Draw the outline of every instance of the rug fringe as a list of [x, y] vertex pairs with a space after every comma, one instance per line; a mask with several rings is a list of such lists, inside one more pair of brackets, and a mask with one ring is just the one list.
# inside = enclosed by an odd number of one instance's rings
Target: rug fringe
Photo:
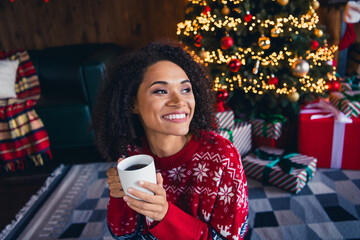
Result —
[[16, 214], [15, 219], [2, 230], [0, 234], [0, 239], [5, 239], [8, 235], [15, 227], [29, 210], [36, 202], [43, 193], [49, 190], [50, 185], [58, 176], [62, 174], [65, 168], [66, 167], [62, 164], [48, 177], [45, 181], [45, 182], [42, 187], [38, 190], [36, 194], [34, 194], [22, 209]]

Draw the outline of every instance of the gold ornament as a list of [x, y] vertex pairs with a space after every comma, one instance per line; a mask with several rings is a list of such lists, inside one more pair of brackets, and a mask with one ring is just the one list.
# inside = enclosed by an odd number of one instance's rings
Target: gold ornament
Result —
[[320, 4], [317, 0], [314, 0], [312, 3], [312, 5], [313, 9], [317, 10], [319, 8]]
[[206, 58], [205, 57], [205, 49], [203, 48], [202, 47], [199, 53], [199, 57], [202, 59]]
[[264, 36], [260, 37], [258, 41], [258, 45], [263, 49], [265, 50], [270, 48], [271, 43], [269, 38]]
[[271, 31], [271, 37], [278, 37], [281, 31], [280, 29], [275, 27], [276, 28], [272, 28]]
[[323, 36], [323, 31], [320, 29], [315, 29], [314, 32], [315, 36], [319, 38]]
[[226, 5], [222, 8], [221, 13], [224, 15], [229, 15], [230, 11], [230, 10]]
[[234, 8], [233, 10], [238, 13], [240, 14], [241, 12], [242, 11], [238, 8]]
[[298, 92], [295, 91], [290, 93], [287, 95], [288, 100], [293, 103], [297, 102], [299, 100], [300, 96]]
[[314, 9], [311, 5], [307, 14], [310, 15], [314, 15], [315, 14], [315, 10]]
[[284, 6], [288, 4], [289, 0], [277, 0], [277, 2], [279, 5]]
[[188, 7], [185, 11], [186, 14], [189, 14], [193, 12], [194, 10], [194, 8], [192, 7]]
[[257, 60], [253, 69], [253, 74], [257, 74], [258, 72], [259, 66], [260, 64], [260, 60]]
[[309, 63], [305, 60], [301, 59], [297, 59], [293, 64], [291, 68], [292, 73], [293, 75], [298, 77], [302, 77], [308, 74], [310, 67]]

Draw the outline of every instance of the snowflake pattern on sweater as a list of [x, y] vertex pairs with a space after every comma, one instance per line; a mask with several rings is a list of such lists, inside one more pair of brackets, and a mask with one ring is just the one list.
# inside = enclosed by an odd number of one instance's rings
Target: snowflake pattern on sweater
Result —
[[170, 157], [164, 158], [157, 157], [151, 153], [145, 140], [142, 150], [136, 150], [133, 155], [141, 153], [153, 155], [157, 171], [161, 173], [164, 180], [163, 186], [166, 191], [169, 209], [164, 219], [160, 222], [155, 222], [143, 220], [144, 229], [139, 230], [139, 217], [137, 213], [128, 207], [122, 199], [116, 199], [111, 197], [108, 206], [108, 222], [110, 230], [117, 236], [123, 236], [125, 240], [127, 236], [133, 236], [135, 231], [140, 231], [143, 236], [147, 234], [158, 239], [166, 239], [166, 236], [179, 236], [179, 239], [228, 239], [234, 240], [242, 239], [246, 233], [248, 208], [247, 201], [247, 183], [239, 154], [231, 142], [215, 133], [204, 133], [200, 139], [192, 138], [185, 148], [178, 153]]

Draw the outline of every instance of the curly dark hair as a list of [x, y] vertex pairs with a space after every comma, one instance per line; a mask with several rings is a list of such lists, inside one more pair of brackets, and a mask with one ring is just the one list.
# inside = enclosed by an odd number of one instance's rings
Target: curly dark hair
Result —
[[95, 134], [95, 144], [102, 155], [106, 160], [112, 161], [116, 160], [123, 155], [128, 156], [128, 146], [140, 146], [139, 138], [144, 135], [144, 130], [137, 115], [132, 113], [134, 100], [145, 73], [148, 67], [162, 60], [168, 60], [180, 66], [185, 72], [191, 82], [196, 105], [194, 115], [190, 125], [189, 132], [199, 137], [202, 131], [211, 131], [216, 129], [214, 110], [213, 106], [214, 98], [210, 79], [208, 73], [203, 66], [194, 61], [193, 57], [178, 43], [169, 40], [152, 42], [139, 50], [128, 54], [119, 56], [110, 68], [106, 75], [105, 85], [98, 96], [94, 110], [92, 121], [92, 128]]

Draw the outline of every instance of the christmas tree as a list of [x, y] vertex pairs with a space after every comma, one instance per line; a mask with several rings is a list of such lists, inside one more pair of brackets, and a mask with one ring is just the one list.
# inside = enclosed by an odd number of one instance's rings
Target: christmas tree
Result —
[[184, 46], [196, 56], [197, 60], [207, 66], [213, 79], [215, 91], [227, 91], [231, 97], [229, 104], [237, 113], [245, 113], [251, 118], [264, 114], [277, 114], [290, 115], [298, 112], [300, 102], [307, 98], [327, 94], [328, 89], [335, 88], [334, 83], [336, 70], [333, 64], [334, 53], [338, 48], [327, 44], [327, 36], [324, 27], [318, 24], [319, 19], [315, 11], [319, 6], [319, 2], [315, 0], [296, 1], [282, 0], [190, 0], [185, 11], [185, 21], [178, 23], [177, 33]]

